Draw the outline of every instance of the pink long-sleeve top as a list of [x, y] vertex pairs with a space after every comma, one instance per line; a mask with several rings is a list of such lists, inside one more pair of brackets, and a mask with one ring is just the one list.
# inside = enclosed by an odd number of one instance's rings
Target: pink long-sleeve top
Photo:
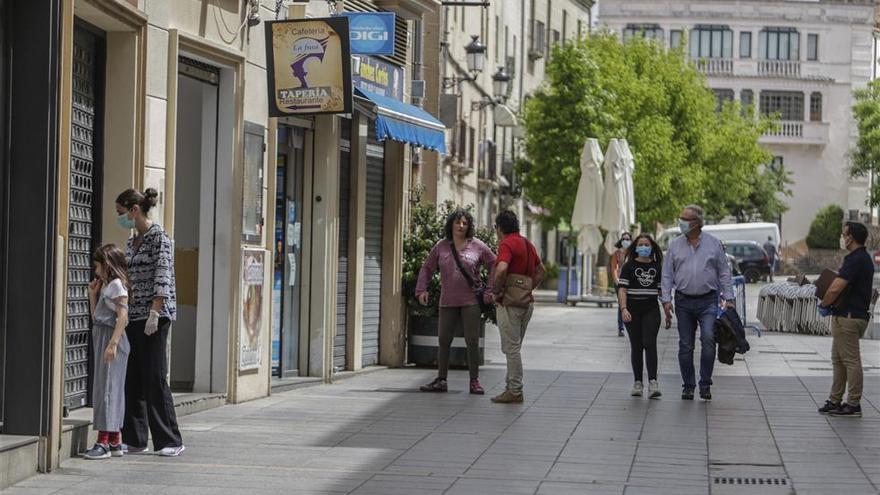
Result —
[[[427, 291], [428, 285], [432, 276], [439, 267], [441, 284], [440, 307], [449, 307], [467, 306], [478, 303], [474, 292], [470, 287], [458, 267], [453, 257], [450, 241], [441, 240], [432, 249], [420, 270], [415, 292], [417, 296]], [[466, 246], [459, 253], [462, 265], [471, 277], [474, 282], [481, 286], [481, 279], [479, 273], [481, 264], [494, 271], [496, 256], [486, 244], [475, 238], [469, 238]], [[489, 281], [493, 280], [490, 273]]]

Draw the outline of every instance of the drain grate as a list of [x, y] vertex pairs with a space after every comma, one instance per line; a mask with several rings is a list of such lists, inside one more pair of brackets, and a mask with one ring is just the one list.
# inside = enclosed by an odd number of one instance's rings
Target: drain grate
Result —
[[714, 484], [719, 485], [748, 485], [781, 486], [787, 486], [789, 481], [785, 478], [775, 477], [760, 478], [738, 477], [714, 477]]

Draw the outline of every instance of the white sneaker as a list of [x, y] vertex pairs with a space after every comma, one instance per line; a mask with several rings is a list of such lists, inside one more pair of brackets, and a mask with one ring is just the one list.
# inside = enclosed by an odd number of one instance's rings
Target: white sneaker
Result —
[[166, 447], [160, 450], [158, 454], [165, 457], [175, 457], [180, 455], [185, 449], [185, 445], [181, 445], [176, 447]]
[[631, 392], [631, 396], [636, 397], [641, 397], [643, 392], [643, 383], [640, 381], [636, 381], [633, 386]]
[[656, 399], [661, 398], [662, 394], [659, 389], [659, 385], [657, 380], [649, 380], [649, 399]]

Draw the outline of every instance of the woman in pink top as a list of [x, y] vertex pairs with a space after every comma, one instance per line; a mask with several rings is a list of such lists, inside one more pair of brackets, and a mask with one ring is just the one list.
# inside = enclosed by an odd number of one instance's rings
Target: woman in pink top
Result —
[[[433, 275], [439, 268], [441, 283], [440, 309], [439, 313], [438, 378], [420, 388], [423, 392], [446, 392], [449, 354], [455, 331], [459, 324], [463, 326], [466, 343], [470, 378], [470, 393], [483, 395], [484, 391], [478, 380], [479, 354], [479, 333], [481, 314], [477, 293], [468, 280], [468, 276], [475, 287], [481, 287], [480, 266], [484, 266], [491, 270], [495, 263], [495, 255], [487, 245], [474, 237], [474, 224], [472, 215], [464, 209], [457, 209], [448, 216], [444, 228], [445, 239], [438, 242], [433, 248], [421, 268], [415, 292], [417, 298], [422, 305], [429, 304], [427, 289]], [[485, 297], [490, 301], [492, 290], [486, 290]], [[460, 261], [461, 269], [456, 261], [456, 255]]]

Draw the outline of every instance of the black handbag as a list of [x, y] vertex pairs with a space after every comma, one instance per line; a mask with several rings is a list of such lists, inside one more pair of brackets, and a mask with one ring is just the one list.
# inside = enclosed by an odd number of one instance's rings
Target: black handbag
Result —
[[495, 310], [496, 310], [494, 303], [486, 303], [484, 297], [486, 290], [484, 287], [478, 287], [474, 281], [464, 268], [459, 257], [454, 241], [450, 241], [450, 245], [453, 256], [457, 266], [475, 295], [483, 317], [494, 321]]

